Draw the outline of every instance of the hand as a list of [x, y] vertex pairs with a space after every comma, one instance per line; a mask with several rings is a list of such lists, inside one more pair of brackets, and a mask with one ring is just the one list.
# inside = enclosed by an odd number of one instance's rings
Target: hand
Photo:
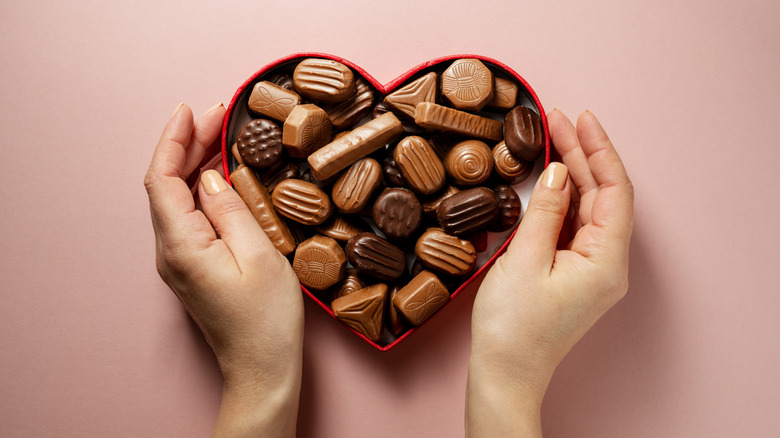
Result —
[[[551, 163], [537, 182], [524, 217], [511, 244], [485, 277], [475, 300], [472, 319], [472, 345], [467, 393], [467, 431], [472, 436], [542, 436], [539, 414], [543, 397], [555, 368], [572, 347], [606, 311], [625, 295], [628, 287], [628, 251], [633, 219], [633, 188], [620, 159], [605, 132], [593, 114], [587, 111], [579, 117], [576, 129], [561, 112], [555, 110], [548, 115], [551, 138], [564, 163]], [[559, 242], [559, 237], [570, 234], [562, 231], [571, 201], [575, 215], [571, 242]]]
[[156, 240], [158, 272], [179, 298], [212, 347], [224, 376], [223, 399], [214, 435], [294, 436], [301, 376], [303, 332], [303, 303], [299, 283], [289, 263], [274, 247], [236, 192], [229, 187], [218, 172], [209, 169], [201, 175], [198, 194], [202, 211], [195, 208], [195, 201], [185, 181], [204, 159], [204, 153], [216, 146], [225, 112], [221, 104], [210, 110], [194, 123], [191, 109], [180, 104], [164, 129], [144, 181], [148, 194]]

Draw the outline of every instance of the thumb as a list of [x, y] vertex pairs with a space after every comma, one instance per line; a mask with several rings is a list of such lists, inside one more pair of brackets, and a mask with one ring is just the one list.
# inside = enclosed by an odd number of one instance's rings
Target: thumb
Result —
[[214, 170], [207, 170], [200, 175], [199, 195], [202, 210], [211, 223], [217, 233], [233, 254], [239, 267], [243, 271], [246, 266], [254, 263], [270, 250], [275, 250], [272, 244], [240, 196], [232, 189], [228, 185], [220, 173]]
[[568, 181], [568, 169], [563, 163], [551, 162], [541, 175], [535, 187], [530, 199], [527, 210], [506, 253], [512, 258], [522, 257], [527, 265], [536, 268], [549, 270], [552, 266], [555, 256], [559, 235], [568, 211], [570, 200], [570, 185]]

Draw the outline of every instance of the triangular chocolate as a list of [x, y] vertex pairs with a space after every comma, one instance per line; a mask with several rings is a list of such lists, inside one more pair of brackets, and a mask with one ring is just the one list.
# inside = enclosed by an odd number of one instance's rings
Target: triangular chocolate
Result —
[[423, 102], [435, 102], [436, 98], [437, 80], [437, 75], [434, 71], [421, 77], [401, 88], [387, 95], [384, 100], [384, 105], [395, 113], [402, 113], [414, 119], [415, 108], [418, 103]]
[[336, 299], [332, 303], [332, 308], [336, 317], [353, 329], [364, 335], [375, 342], [379, 340], [382, 328], [382, 322], [385, 299], [388, 288], [385, 284], [379, 283], [360, 290]]

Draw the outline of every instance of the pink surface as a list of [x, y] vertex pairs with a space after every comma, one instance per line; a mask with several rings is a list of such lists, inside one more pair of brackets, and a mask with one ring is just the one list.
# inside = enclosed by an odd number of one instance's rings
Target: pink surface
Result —
[[[780, 340], [778, 250], [780, 235], [774, 219], [780, 212], [776, 164], [780, 159], [779, 3], [762, 1], [595, 2], [517, 3], [390, 2], [374, 13], [362, 2], [234, 2], [229, 7], [218, 2], [5, 2], [0, 13], [0, 122], [5, 169], [0, 175], [3, 226], [0, 230], [0, 437], [66, 436], [208, 436], [216, 415], [221, 383], [214, 359], [193, 323], [155, 272], [153, 237], [142, 178], [164, 121], [182, 99], [199, 112], [229, 98], [246, 77], [271, 60], [302, 50], [337, 54], [357, 63], [383, 83], [427, 59], [454, 53], [480, 53], [506, 63], [529, 81], [548, 110], [556, 106], [572, 116], [587, 108], [599, 116], [622, 155], [636, 187], [637, 198], [629, 293], [575, 348], [556, 373], [543, 408], [545, 436], [718, 437], [773, 437], [780, 428]], [[419, 332], [389, 352], [376, 352], [307, 300], [305, 363], [299, 432], [302, 437], [462, 436], [472, 286]]]

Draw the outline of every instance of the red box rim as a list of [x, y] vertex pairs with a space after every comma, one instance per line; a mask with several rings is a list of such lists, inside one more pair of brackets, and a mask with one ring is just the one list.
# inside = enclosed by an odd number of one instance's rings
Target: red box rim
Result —
[[[260, 76], [279, 65], [286, 62], [299, 58], [313, 57], [330, 59], [344, 64], [358, 72], [383, 94], [387, 94], [419, 71], [447, 61], [462, 58], [475, 58], [496, 65], [513, 76], [521, 83], [531, 97], [539, 111], [545, 136], [545, 169], [550, 163], [550, 138], [546, 114], [537, 95], [525, 79], [508, 66], [494, 59], [482, 55], [466, 54], [449, 55], [433, 59], [415, 66], [386, 84], [379, 83], [373, 76], [357, 65], [343, 58], [330, 54], [314, 52], [302, 52], [289, 55], [269, 63], [249, 77], [236, 91], [227, 109], [223, 122], [221, 142], [221, 148], [223, 160], [223, 169], [226, 181], [230, 184], [227, 139], [228, 134], [227, 129], [234, 107], [241, 96], [247, 88], [252, 86]], [[514, 237], [516, 229], [488, 261], [451, 294], [448, 302], [419, 326], [411, 328], [387, 345], [383, 346], [371, 340], [362, 334], [342, 323], [347, 328], [378, 350], [387, 351], [393, 348], [421, 327], [485, 271], [486, 271], [505, 250]], [[333, 319], [338, 320], [330, 307], [326, 305], [301, 284], [302, 291], [329, 314]]]

